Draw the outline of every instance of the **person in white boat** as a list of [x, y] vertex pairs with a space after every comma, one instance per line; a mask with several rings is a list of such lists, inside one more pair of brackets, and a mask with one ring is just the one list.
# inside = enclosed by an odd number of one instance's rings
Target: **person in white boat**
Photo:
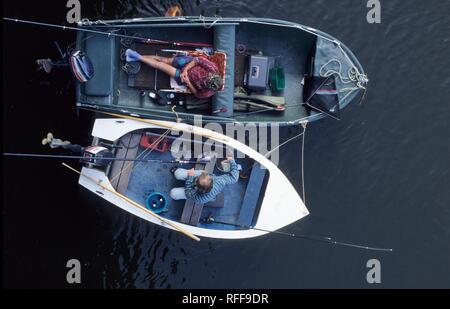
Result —
[[221, 176], [211, 175], [201, 170], [193, 170], [195, 169], [188, 170], [180, 168], [173, 168], [171, 171], [177, 180], [185, 181], [185, 187], [177, 188], [172, 189], [170, 193], [171, 198], [175, 200], [184, 200], [188, 199], [200, 204], [205, 204], [214, 200], [223, 190], [226, 186], [236, 184], [239, 179], [239, 167], [233, 158], [230, 157], [226, 159], [231, 168], [229, 172]]

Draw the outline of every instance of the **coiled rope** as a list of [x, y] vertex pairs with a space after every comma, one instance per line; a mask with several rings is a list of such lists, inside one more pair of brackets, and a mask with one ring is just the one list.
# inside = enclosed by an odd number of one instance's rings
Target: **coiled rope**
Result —
[[[337, 59], [331, 59], [322, 66], [319, 73], [321, 77], [325, 77], [325, 78], [329, 77], [333, 75], [337, 76], [341, 82], [341, 83], [345, 84], [349, 84], [353, 83], [356, 87], [350, 87], [344, 88], [339, 91], [341, 93], [348, 92], [340, 101], [342, 102], [346, 100], [348, 96], [350, 96], [354, 91], [362, 89], [366, 90], [366, 83], [368, 82], [368, 78], [366, 74], [361, 74], [354, 65], [348, 70], [346, 78], [344, 77], [343, 70], [343, 66], [341, 61]], [[327, 70], [325, 69], [333, 63], [337, 64], [338, 69], [332, 68]]]

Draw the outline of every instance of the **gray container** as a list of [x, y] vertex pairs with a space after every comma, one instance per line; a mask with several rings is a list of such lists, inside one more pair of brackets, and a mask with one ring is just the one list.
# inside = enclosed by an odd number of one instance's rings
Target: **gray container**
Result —
[[262, 56], [250, 56], [248, 60], [248, 70], [246, 74], [247, 87], [252, 90], [259, 91], [264, 91], [267, 85], [269, 68], [269, 58]]

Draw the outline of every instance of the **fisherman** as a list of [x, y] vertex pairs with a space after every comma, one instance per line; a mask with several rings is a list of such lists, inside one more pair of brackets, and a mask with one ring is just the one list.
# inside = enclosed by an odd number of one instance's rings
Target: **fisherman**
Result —
[[56, 139], [52, 133], [48, 133], [46, 137], [42, 140], [42, 145], [48, 145], [52, 149], [61, 148], [66, 149], [74, 153], [74, 154], [81, 155], [84, 153], [85, 148], [81, 146], [76, 144], [72, 144], [72, 143], [68, 141], [64, 141], [60, 139]]
[[195, 57], [184, 55], [179, 55], [172, 57], [150, 56], [143, 56], [133, 50], [129, 49], [126, 52], [126, 58], [127, 62], [131, 62], [140, 61], [152, 67], [165, 73], [174, 78], [179, 85], [187, 86], [194, 95], [200, 99], [205, 99], [209, 98], [222, 89], [223, 85], [223, 79], [219, 74], [219, 70], [216, 64], [212, 62], [205, 57]]
[[173, 168], [171, 171], [177, 180], [185, 181], [185, 188], [175, 188], [171, 190], [170, 195], [173, 200], [184, 200], [188, 199], [200, 204], [205, 204], [214, 200], [223, 190], [228, 185], [232, 185], [237, 183], [239, 179], [239, 169], [237, 164], [233, 158], [229, 157], [225, 162], [230, 164], [231, 169], [230, 172], [221, 176], [210, 175], [204, 171], [192, 169], [188, 170], [180, 168]]

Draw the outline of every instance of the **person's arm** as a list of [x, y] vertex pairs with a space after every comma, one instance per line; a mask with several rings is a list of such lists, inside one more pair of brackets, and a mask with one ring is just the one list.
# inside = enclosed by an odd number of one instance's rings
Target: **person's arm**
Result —
[[184, 81], [189, 89], [193, 95], [197, 96], [199, 93], [199, 92], [191, 82], [188, 77], [187, 79], [186, 77], [186, 81], [185, 79]]
[[197, 63], [194, 58], [193, 60], [186, 65], [184, 67], [182, 71], [182, 73], [187, 74], [187, 72], [188, 72], [197, 65]]
[[194, 187], [194, 180], [195, 180], [194, 176], [188, 176], [188, 177], [185, 183], [185, 191], [186, 197], [190, 198], [188, 199], [193, 199], [195, 198], [197, 193], [195, 188]]
[[217, 65], [206, 58], [204, 57], [196, 57], [193, 62], [202, 67], [209, 72], [212, 73], [218, 74], [219, 72]]
[[226, 185], [230, 185], [235, 184], [239, 181], [239, 171], [237, 163], [236, 164], [235, 160], [231, 159], [232, 160], [229, 160], [231, 167], [231, 168], [230, 172], [224, 175], [217, 177], [218, 178]]

